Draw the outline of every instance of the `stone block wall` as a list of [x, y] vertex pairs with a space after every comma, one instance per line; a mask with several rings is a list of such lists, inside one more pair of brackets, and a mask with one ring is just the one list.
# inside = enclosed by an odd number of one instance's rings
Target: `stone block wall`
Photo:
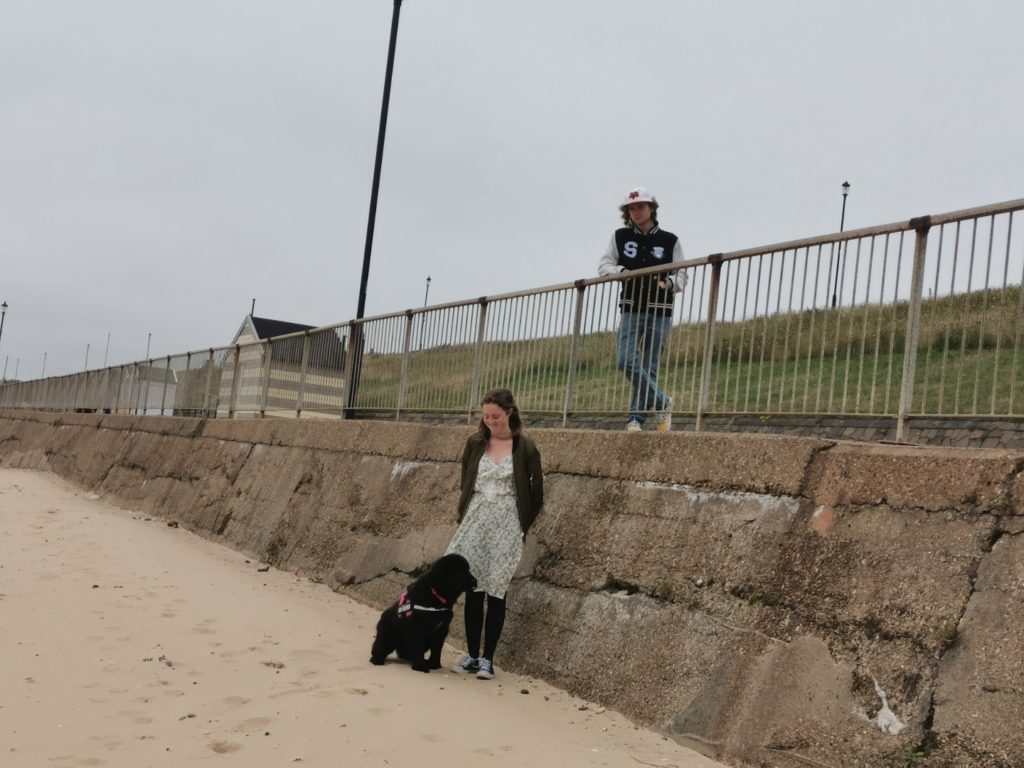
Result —
[[[509, 595], [509, 617], [497, 664], [542, 677], [739, 766], [903, 767], [919, 751], [919, 766], [1024, 766], [1024, 739], [1018, 726], [1024, 713], [1024, 579], [1024, 451], [942, 449], [759, 435], [536, 429], [531, 432], [544, 456], [547, 500]], [[377, 422], [236, 421], [0, 411], [0, 465], [54, 472], [119, 504], [171, 519], [204, 536], [377, 605], [385, 605], [414, 574], [442, 552], [455, 528], [458, 460], [468, 427]]]

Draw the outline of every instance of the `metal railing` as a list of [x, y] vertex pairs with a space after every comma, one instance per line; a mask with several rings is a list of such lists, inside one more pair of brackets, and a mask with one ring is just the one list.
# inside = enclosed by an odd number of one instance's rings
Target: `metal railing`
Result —
[[[1013, 227], [1022, 200], [685, 261], [681, 267], [689, 279], [676, 297], [658, 385], [673, 397], [675, 413], [690, 416], [699, 431], [708, 415], [867, 415], [896, 417], [899, 438], [910, 415], [1024, 416], [1024, 243]], [[256, 342], [185, 353], [71, 375], [0, 385], [0, 407], [222, 417], [317, 417], [472, 418], [482, 393], [495, 385], [512, 388], [524, 412], [552, 417], [566, 424], [625, 412], [631, 389], [616, 364], [619, 295], [625, 281], [675, 270], [675, 265], [383, 315]]]

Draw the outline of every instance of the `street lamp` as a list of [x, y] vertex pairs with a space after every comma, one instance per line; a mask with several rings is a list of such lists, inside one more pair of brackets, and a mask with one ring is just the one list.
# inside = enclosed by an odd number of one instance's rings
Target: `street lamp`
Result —
[[[420, 341], [419, 348], [423, 349], [423, 338], [425, 326], [425, 319], [426, 317], [425, 312], [420, 316]], [[431, 277], [427, 275], [426, 282], [423, 306], [425, 310], [428, 302], [428, 298], [431, 281]]]
[[[832, 307], [835, 308], [837, 304], [837, 293], [839, 277], [842, 265], [842, 261], [846, 243], [843, 240], [838, 246], [840, 249], [834, 283], [832, 298]], [[844, 230], [846, 201], [851, 186], [848, 181], [844, 181], [841, 186], [842, 192], [842, 201], [841, 222], [839, 231], [840, 235]]]
[[8, 309], [8, 305], [5, 300], [0, 306], [0, 340], [2, 340], [3, 325], [7, 309]]
[[357, 320], [364, 317], [367, 287], [371, 256], [380, 178], [387, 121], [399, 21], [402, 0], [394, 0], [394, 5], [380, 118], [368, 220], [356, 317]]
[[[394, 0], [394, 4], [383, 93], [367, 227], [356, 316], [356, 320], [361, 320], [364, 316], [376, 213], [390, 96], [399, 21], [402, 0]], [[361, 323], [356, 323], [351, 326], [349, 345], [349, 352], [352, 356], [351, 378], [346, 414], [351, 413], [358, 399], [357, 394], [360, 375], [363, 340], [363, 329]]]

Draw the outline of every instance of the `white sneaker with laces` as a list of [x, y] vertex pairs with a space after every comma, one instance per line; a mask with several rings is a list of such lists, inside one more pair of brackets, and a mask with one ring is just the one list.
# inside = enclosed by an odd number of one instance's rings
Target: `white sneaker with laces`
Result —
[[464, 673], [475, 673], [478, 671], [480, 664], [479, 660], [468, 655], [464, 655], [456, 665], [452, 669], [453, 672], [461, 674]]
[[630, 419], [627, 423], [625, 429], [628, 432], [637, 432], [642, 431], [642, 425], [640, 421], [634, 419]]
[[668, 397], [662, 410], [659, 411], [656, 416], [656, 427], [657, 431], [666, 432], [671, 430], [672, 416], [672, 409], [673, 401], [671, 397]]
[[476, 678], [487, 680], [493, 679], [495, 675], [492, 661], [482, 658], [479, 661], [479, 668], [476, 674]]

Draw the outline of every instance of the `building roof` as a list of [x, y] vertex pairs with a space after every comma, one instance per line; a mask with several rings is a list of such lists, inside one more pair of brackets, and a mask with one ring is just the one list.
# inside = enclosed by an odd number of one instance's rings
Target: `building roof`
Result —
[[[294, 333], [315, 330], [317, 326], [302, 324], [247, 315], [231, 343], [251, 343]], [[310, 365], [322, 369], [342, 370], [344, 367], [345, 343], [337, 329], [311, 334]], [[273, 356], [275, 360], [297, 365], [301, 363], [303, 345], [299, 339], [299, 343], [288, 343], [274, 346]]]

